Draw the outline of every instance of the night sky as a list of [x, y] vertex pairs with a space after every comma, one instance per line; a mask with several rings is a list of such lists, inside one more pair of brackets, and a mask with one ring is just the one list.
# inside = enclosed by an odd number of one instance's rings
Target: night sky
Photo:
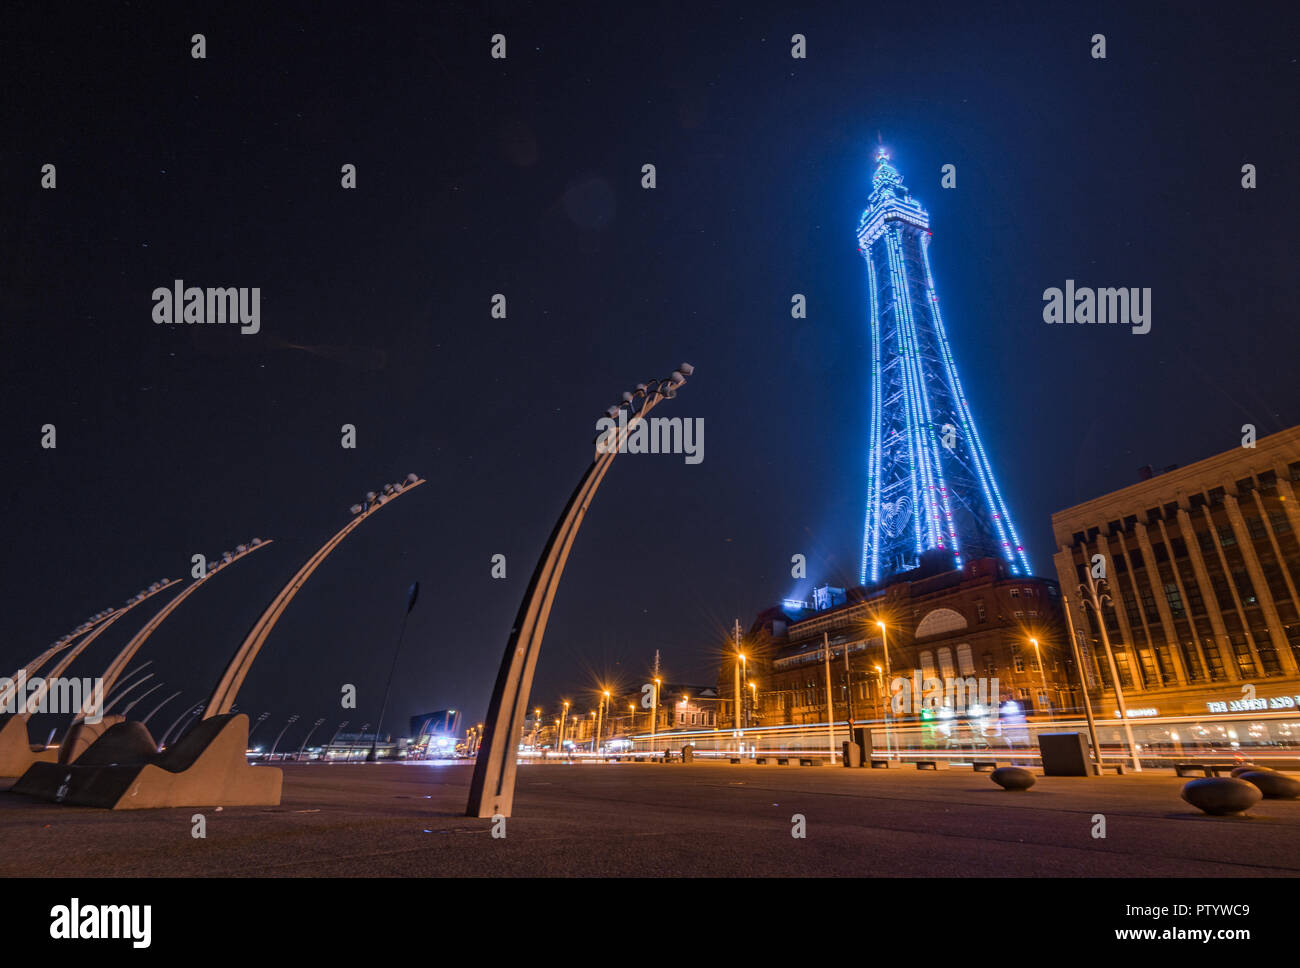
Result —
[[[537, 669], [535, 705], [570, 697], [582, 713], [598, 678], [638, 687], [659, 648], [669, 680], [712, 684], [730, 623], [820, 582], [857, 583], [869, 400], [866, 273], [854, 238], [880, 140], [932, 219], [931, 259], [960, 376], [1035, 571], [1052, 577], [1050, 513], [1134, 482], [1139, 466], [1190, 462], [1238, 446], [1243, 422], [1266, 434], [1300, 422], [1296, 345], [1296, 32], [1273, 5], [1147, 4], [1046, 11], [1039, 5], [841, 4], [816, 11], [765, 4], [359, 4], [322, 12], [316, 4], [220, 5], [222, 12], [108, 4], [7, 6], [0, 16], [0, 340], [5, 541], [0, 653], [6, 675], [86, 617], [164, 576], [189, 581], [191, 554], [218, 554], [256, 535], [276, 541], [193, 595], [137, 657], [182, 694], [151, 726], [204, 699], [244, 634], [299, 564], [343, 523], [364, 492], [415, 471], [430, 481], [365, 523], [315, 575], [279, 622], [238, 700], [241, 712], [375, 722], [410, 581], [421, 581], [385, 726], [399, 732], [413, 713], [454, 706], [481, 720], [510, 626], [543, 543], [590, 458], [596, 420], [626, 389], [690, 361], [697, 373], [656, 415], [704, 418], [705, 459], [622, 455], [606, 478], [568, 564]], [[1044, 324], [1042, 290], [1069, 279], [1084, 285], [1152, 288], [1152, 332]], [[261, 332], [153, 323], [151, 293], [178, 278], [193, 286], [261, 287]], [[153, 610], [144, 605], [99, 640], [69, 674], [95, 676]], [[339, 709], [341, 684], [359, 686], [359, 709]], [[808, 556], [808, 581], [790, 579], [792, 554]], [[807, 295], [808, 319], [791, 319], [792, 294]], [[489, 57], [493, 33], [507, 36], [507, 59]], [[191, 58], [191, 34], [206, 34], [207, 59]], [[57, 189], [39, 187], [44, 163], [57, 165]], [[1090, 57], [1092, 34], [1106, 34], [1107, 59]], [[490, 317], [492, 294], [507, 296], [507, 319]], [[357, 426], [357, 449], [340, 447], [342, 424]], [[791, 59], [793, 33], [807, 36], [807, 59]], [[357, 165], [357, 189], [342, 189], [340, 167]], [[507, 579], [490, 578], [492, 555], [507, 556]], [[1245, 163], [1258, 167], [1258, 189], [1240, 187]], [[957, 188], [940, 188], [942, 165], [956, 165]], [[640, 188], [644, 163], [657, 166], [657, 188]], [[45, 423], [57, 426], [57, 449], [39, 446]]]

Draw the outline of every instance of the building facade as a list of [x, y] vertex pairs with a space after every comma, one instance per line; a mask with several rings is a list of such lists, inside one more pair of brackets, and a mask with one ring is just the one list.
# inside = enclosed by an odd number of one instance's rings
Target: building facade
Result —
[[866, 264], [869, 290], [871, 410], [868, 423], [867, 497], [860, 578], [864, 586], [918, 567], [923, 552], [944, 552], [950, 569], [978, 557], [1001, 557], [1015, 576], [1033, 573], [999, 489], [960, 381], [945, 329], [928, 255], [931, 237], [927, 212], [906, 188], [883, 148], [878, 154], [872, 192], [858, 227], [858, 248]]
[[1300, 708], [1300, 596], [1300, 511], [1295, 494], [1300, 477], [1300, 427], [1296, 427], [1182, 468], [1173, 468], [1128, 487], [1054, 514], [1055, 565], [1085, 656], [1084, 665], [1090, 684], [1103, 690], [1105, 706], [1099, 715], [1116, 716], [1115, 692], [1096, 614], [1078, 588], [1090, 574], [1105, 576], [1096, 584], [1110, 599], [1102, 603], [1102, 617], [1130, 717]]
[[[1014, 703], [1017, 712], [1030, 716], [1077, 712], [1081, 703], [1056, 581], [1014, 574], [1012, 565], [1001, 558], [976, 558], [953, 571], [941, 553], [922, 556], [922, 566], [875, 588], [848, 588], [843, 601], [827, 609], [779, 607], [760, 613], [742, 644], [744, 660], [740, 727], [751, 728], [828, 722], [881, 720], [900, 679], [975, 679], [987, 684], [989, 702]], [[729, 656], [720, 670], [718, 691], [725, 710], [730, 710], [739, 659]], [[891, 720], [923, 720], [920, 709], [905, 710], [901, 716], [891, 709]], [[830, 653], [830, 689], [833, 708], [827, 706], [826, 644]], [[729, 714], [722, 718], [723, 726], [737, 726]]]

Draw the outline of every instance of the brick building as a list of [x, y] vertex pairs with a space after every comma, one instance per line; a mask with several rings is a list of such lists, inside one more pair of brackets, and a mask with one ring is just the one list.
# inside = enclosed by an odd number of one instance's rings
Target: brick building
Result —
[[[1074, 711], [1080, 703], [1056, 581], [1012, 575], [1007, 562], [992, 558], [971, 559], [960, 570], [948, 570], [951, 557], [942, 553], [924, 557], [919, 568], [893, 577], [878, 586], [818, 590], [811, 604], [788, 602], [759, 614], [741, 645], [745, 657], [740, 725], [750, 727], [826, 722], [827, 716], [824, 640], [830, 641], [831, 687], [835, 720], [880, 718], [892, 677], [951, 678], [998, 679], [999, 703], [1014, 702], [1026, 713]], [[734, 725], [732, 697], [738, 660], [728, 655], [720, 669], [718, 691], [723, 711], [719, 724], [729, 728]], [[1040, 672], [1034, 639], [1044, 663]], [[889, 661], [886, 667], [884, 648], [887, 641]], [[877, 622], [886, 624], [883, 636]]]

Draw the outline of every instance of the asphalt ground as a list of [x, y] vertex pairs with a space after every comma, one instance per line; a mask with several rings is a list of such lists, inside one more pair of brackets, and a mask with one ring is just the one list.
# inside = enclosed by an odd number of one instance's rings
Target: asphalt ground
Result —
[[[463, 816], [471, 771], [468, 765], [423, 763], [331, 765], [288, 763], [281, 806], [114, 811], [56, 805], [0, 792], [0, 876], [333, 877], [543, 876], [746, 877], [792, 876], [1219, 877], [1295, 876], [1300, 873], [1300, 801], [1263, 800], [1244, 818], [1208, 818], [1178, 798], [1185, 781], [1166, 771], [1088, 778], [1039, 777], [1031, 791], [1004, 792], [986, 775], [955, 767], [944, 772], [723, 764], [644, 764], [520, 765], [513, 816], [505, 821], [504, 836], [493, 836], [493, 822]], [[203, 815], [207, 836], [194, 838], [195, 815]], [[803, 818], [803, 837], [794, 837], [797, 814]]]

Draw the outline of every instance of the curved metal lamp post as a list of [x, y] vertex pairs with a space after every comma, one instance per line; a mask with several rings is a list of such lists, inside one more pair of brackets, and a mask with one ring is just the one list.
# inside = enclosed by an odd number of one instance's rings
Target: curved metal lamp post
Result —
[[106, 706], [104, 711], [108, 711], [128, 688], [134, 688], [133, 680], [152, 664], [152, 661], [148, 661], [120, 677], [117, 690], [104, 689]]
[[[106, 695], [142, 646], [163, 621], [193, 593], [219, 571], [225, 571], [228, 566], [257, 550], [272, 543], [271, 539], [253, 538], [247, 545], [238, 545], [235, 552], [225, 552], [220, 559], [207, 566], [203, 576], [192, 583], [147, 622], [123, 648], [102, 675]], [[84, 719], [85, 709], [77, 718]]]
[[465, 814], [482, 818], [511, 815], [517, 764], [517, 745], [526, 712], [536, 665], [549, 614], [562, 572], [582, 521], [599, 486], [617, 453], [623, 449], [630, 431], [662, 400], [674, 397], [694, 368], [685, 363], [669, 378], [638, 385], [634, 392], [624, 392], [622, 405], [609, 408], [607, 415], [622, 424], [597, 437], [595, 458], [579, 482], [549, 538], [527, 588], [508, 639], [486, 718]]
[[268, 761], [272, 760], [279, 742], [290, 725], [294, 724], [300, 717], [294, 713], [289, 719], [276, 738], [267, 757]]
[[167, 697], [146, 715], [140, 720], [141, 724], [147, 726], [148, 721], [168, 703], [173, 699], [180, 695], [181, 691], [177, 690]]
[[294, 597], [314, 571], [347, 536], [380, 508], [426, 481], [411, 473], [402, 483], [385, 485], [382, 494], [367, 493], [364, 504], [352, 505], [353, 519], [316, 551], [272, 601], [252, 629], [231, 660], [208, 702], [203, 718], [207, 719], [228, 713], [248, 672], [275, 624]]
[[297, 756], [296, 760], [301, 760], [302, 756], [311, 737], [314, 733], [325, 721], [323, 717], [317, 719], [304, 739]]
[[[40, 705], [49, 689], [52, 680], [58, 679], [72, 662], [104, 632], [135, 607], [157, 594], [172, 587], [176, 582], [168, 578], [156, 583], [127, 601], [125, 605], [113, 611], [110, 616], [101, 622], [59, 661], [44, 678], [41, 687], [29, 697], [26, 712], [22, 714], [27, 718], [31, 717], [32, 707]], [[92, 699], [83, 704], [83, 712], [88, 705], [94, 705]]]
[[166, 684], [163, 682], [159, 682], [125, 707], [122, 714], [124, 718], [128, 717], [131, 710], [143, 700], [153, 693], [162, 688]]
[[[105, 690], [106, 697], [102, 715], [107, 715], [121, 700], [154, 677], [155, 673], [150, 673], [121, 688], [112, 698], [107, 698], [107, 690]], [[78, 715], [77, 719], [88, 710], [84, 709]]]
[[[98, 613], [84, 622], [75, 629], [54, 642], [41, 654], [21, 668], [10, 678], [15, 685], [20, 679], [27, 679], [52, 657], [70, 646], [74, 640], [105, 622], [116, 614], [117, 609], [109, 608]], [[0, 695], [0, 703], [5, 702], [14, 690], [15, 686], [9, 686]]]

